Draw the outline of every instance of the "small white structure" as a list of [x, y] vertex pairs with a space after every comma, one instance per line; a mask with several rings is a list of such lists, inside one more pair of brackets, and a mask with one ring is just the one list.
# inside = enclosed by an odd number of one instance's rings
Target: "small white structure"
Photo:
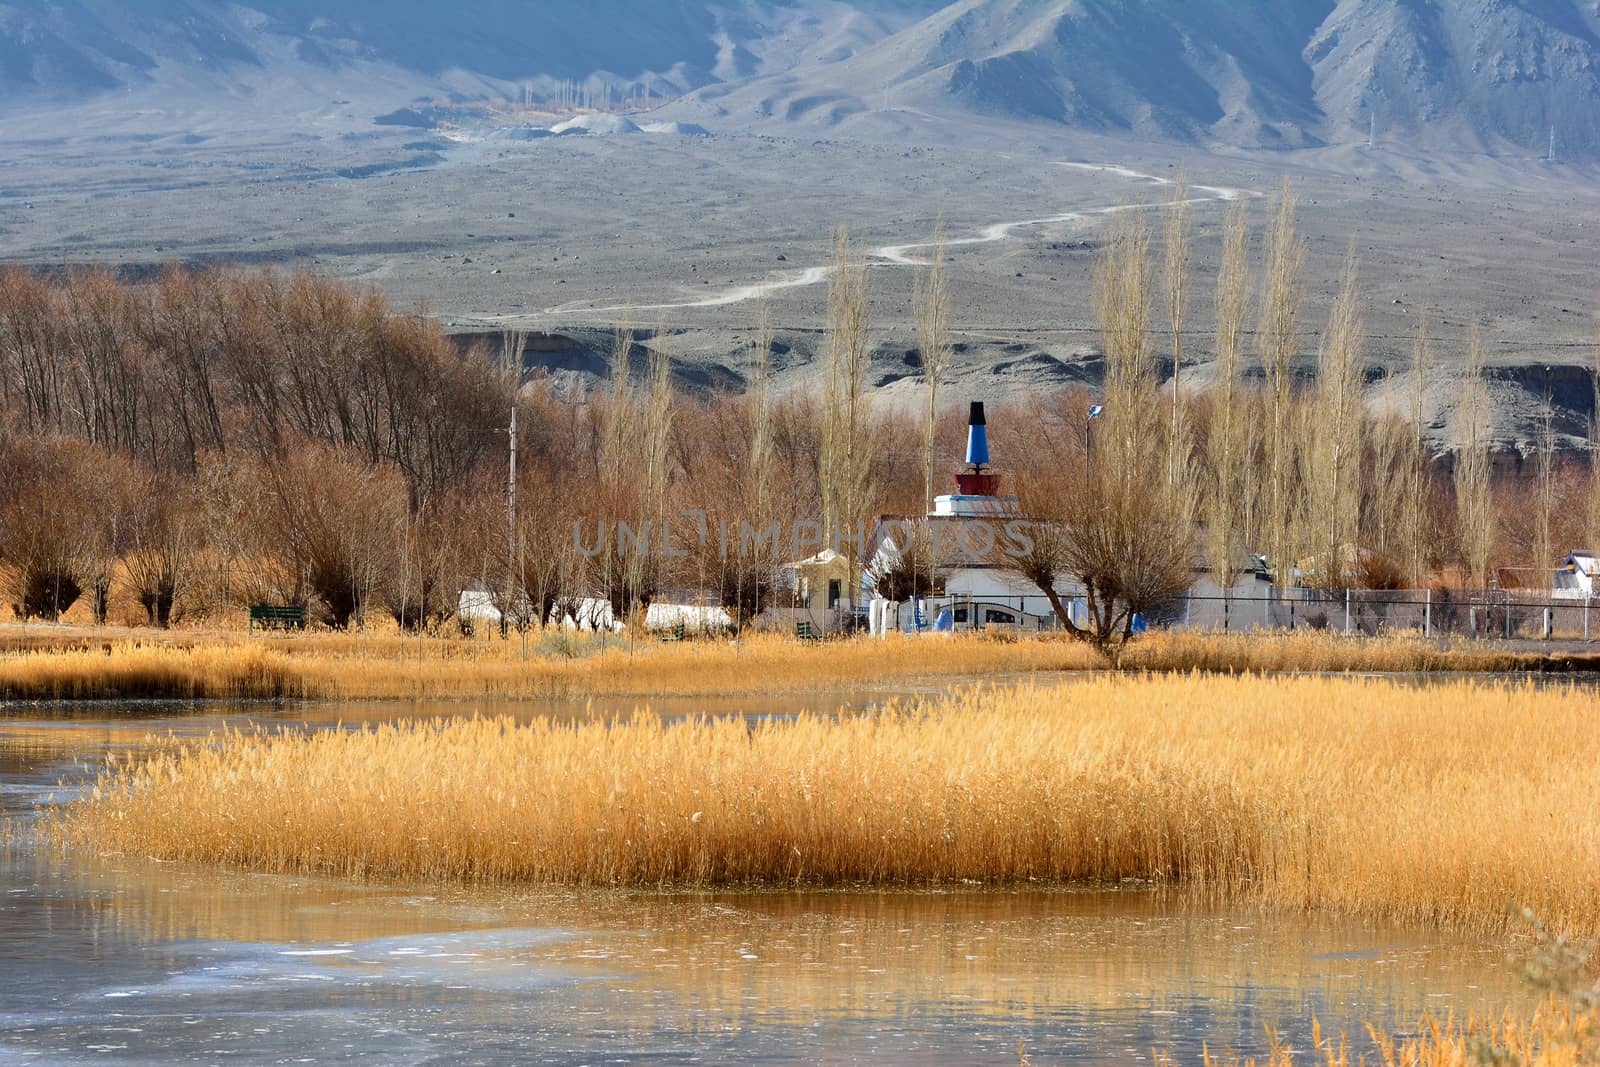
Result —
[[491, 626], [499, 626], [503, 615], [495, 600], [494, 595], [482, 581], [473, 580], [461, 592], [458, 599], [457, 618], [467, 627], [481, 622]]
[[1595, 596], [1597, 580], [1600, 575], [1600, 557], [1590, 550], [1573, 550], [1554, 573], [1552, 589], [1552, 597], [1562, 599], [1586, 599]]
[[727, 609], [719, 605], [679, 603], [651, 603], [647, 609], [644, 628], [649, 632], [663, 632], [673, 630], [681, 625], [689, 633], [711, 633], [733, 629], [733, 619]]
[[[682, 626], [688, 632], [709, 632], [732, 629], [732, 617], [721, 605], [668, 602], [656, 602], [648, 605], [643, 628], [648, 632], [667, 632]], [[611, 603], [604, 597], [564, 598], [557, 603], [546, 623], [581, 632], [623, 632], [627, 624], [615, 618]], [[458, 602], [458, 616], [463, 623], [499, 627], [503, 614], [494, 595], [482, 581], [474, 581], [461, 592]], [[520, 613], [525, 617], [533, 614], [532, 605], [524, 601]]]
[[[604, 598], [563, 599], [553, 610], [546, 624], [584, 632], [618, 632], [626, 628], [614, 619], [610, 603]], [[459, 595], [457, 613], [459, 620], [469, 627], [480, 623], [493, 628], [501, 626], [502, 612], [494, 594], [482, 581], [474, 580]], [[532, 604], [524, 599], [512, 617], [532, 618], [535, 612]]]
[[827, 613], [852, 610], [855, 601], [851, 584], [851, 567], [848, 557], [832, 549], [825, 549], [811, 557], [786, 565], [783, 569], [790, 580], [794, 591], [796, 607], [807, 611], [820, 618]]

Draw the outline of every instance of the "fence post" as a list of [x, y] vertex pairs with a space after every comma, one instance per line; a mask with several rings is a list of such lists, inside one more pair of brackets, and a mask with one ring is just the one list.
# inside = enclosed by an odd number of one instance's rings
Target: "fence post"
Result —
[[1505, 610], [1504, 631], [1505, 639], [1510, 641], [1511, 635], [1511, 594], [1509, 589], [1505, 591]]
[[1351, 628], [1352, 618], [1351, 613], [1352, 591], [1347, 588], [1345, 596], [1345, 622], [1344, 633], [1347, 637], [1351, 635]]
[[1585, 600], [1585, 605], [1583, 615], [1583, 636], [1585, 641], [1588, 641], [1590, 637], [1590, 622], [1589, 618], [1590, 596], [1586, 593]]
[[1544, 608], [1543, 640], [1547, 641], [1551, 640], [1553, 635], [1553, 610], [1549, 605]]
[[1263, 623], [1265, 629], [1271, 630], [1271, 618], [1270, 614], [1271, 592], [1275, 587], [1269, 586], [1269, 592], [1267, 597], [1263, 598]]
[[1425, 591], [1424, 632], [1425, 639], [1431, 639], [1431, 588]]

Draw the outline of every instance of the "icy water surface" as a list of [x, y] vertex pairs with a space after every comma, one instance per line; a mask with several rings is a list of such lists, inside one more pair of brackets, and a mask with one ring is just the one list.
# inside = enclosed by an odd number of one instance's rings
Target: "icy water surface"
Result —
[[[1273, 1027], [1303, 1045], [1313, 1015], [1335, 1030], [1372, 1018], [1408, 1028], [1421, 1011], [1497, 1007], [1520, 998], [1502, 947], [1386, 927], [1202, 908], [1136, 886], [1114, 891], [952, 889], [940, 892], [655, 892], [358, 885], [326, 879], [248, 875], [120, 858], [54, 857], [35, 850], [24, 841], [0, 852], [0, 1064], [159, 1063], [730, 1063], [1017, 1064], [1019, 1043], [1035, 1064], [1148, 1062], [1156, 1047], [1198, 1063], [1201, 1045], [1259, 1053]], [[340, 707], [200, 709], [156, 706], [0, 713], [0, 808], [11, 827], [25, 828], [36, 805], [65, 780], [69, 790], [106, 751], [140, 746], [151, 731], [193, 733], [264, 718], [330, 729], [338, 723], [463, 710]], [[737, 706], [659, 710], [794, 714], [800, 701]], [[619, 708], [551, 705], [518, 714], [602, 715]], [[879, 702], [884, 693], [833, 697], [833, 705]]]

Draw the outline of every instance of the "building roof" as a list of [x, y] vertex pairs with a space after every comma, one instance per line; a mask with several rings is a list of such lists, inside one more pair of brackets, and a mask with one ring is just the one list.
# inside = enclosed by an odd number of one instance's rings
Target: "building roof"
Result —
[[831, 549], [825, 549], [815, 555], [804, 560], [793, 562], [786, 565], [789, 569], [820, 569], [830, 567], [847, 559], [842, 554]]

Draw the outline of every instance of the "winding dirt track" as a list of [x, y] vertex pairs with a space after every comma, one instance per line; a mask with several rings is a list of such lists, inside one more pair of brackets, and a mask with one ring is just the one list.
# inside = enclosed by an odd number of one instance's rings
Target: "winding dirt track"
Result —
[[[820, 265], [782, 273], [760, 282], [728, 289], [697, 300], [637, 305], [591, 306], [577, 302], [547, 309], [543, 314], [554, 315], [581, 313], [632, 313], [724, 307], [767, 297], [779, 292], [824, 284], [833, 272], [831, 265]], [[1129, 204], [1118, 204], [992, 224], [971, 235], [945, 239], [946, 249], [999, 243], [1018, 238], [1016, 231], [1085, 220], [1126, 210]], [[917, 254], [934, 246], [930, 241], [881, 246], [866, 252], [868, 267], [927, 265]], [[1112, 164], [1064, 162], [1055, 165], [1074, 170], [1102, 173], [1132, 181], [1159, 186], [1171, 185], [1171, 180]], [[1195, 185], [1190, 187], [1200, 195], [1189, 198], [1189, 204], [1224, 202], [1260, 195], [1247, 190], [1221, 186]]]

